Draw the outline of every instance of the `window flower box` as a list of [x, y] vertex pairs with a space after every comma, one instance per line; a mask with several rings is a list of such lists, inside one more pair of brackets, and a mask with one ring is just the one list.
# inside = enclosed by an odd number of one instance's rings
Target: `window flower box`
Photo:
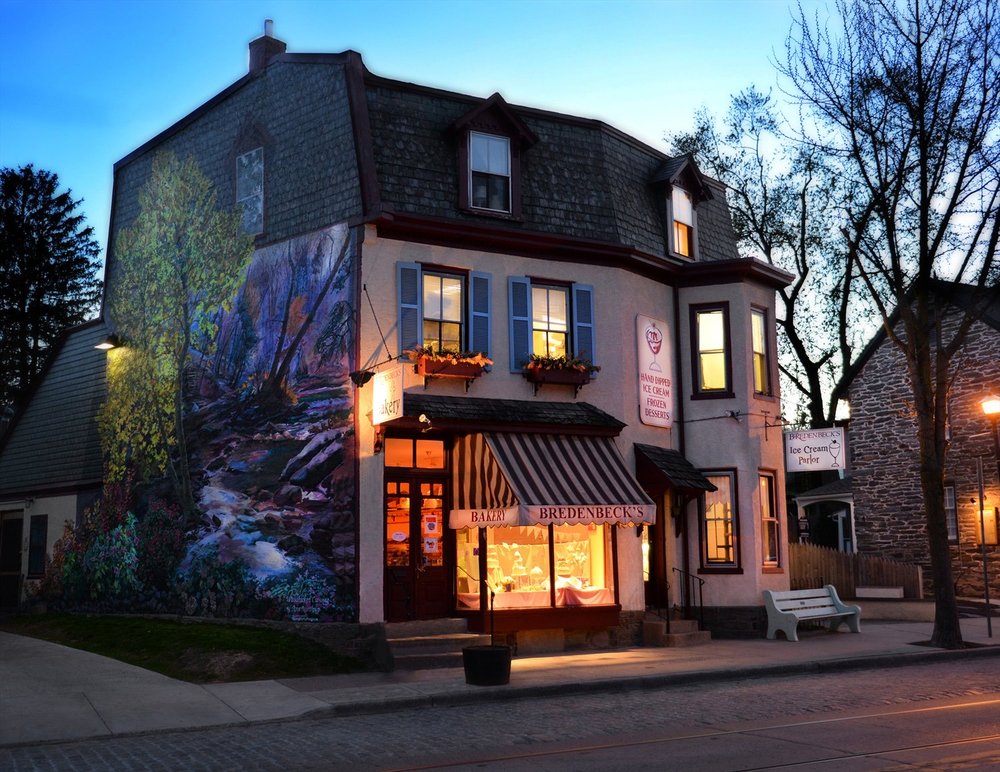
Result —
[[480, 376], [488, 366], [493, 364], [492, 360], [478, 352], [461, 352], [445, 350], [436, 353], [431, 347], [418, 347], [404, 352], [413, 364], [415, 372], [426, 379], [431, 378], [448, 378], [465, 380], [467, 389], [471, 382]]
[[539, 387], [546, 384], [574, 386], [576, 392], [584, 385], [590, 382], [592, 378], [592, 374], [601, 368], [588, 361], [576, 358], [556, 357], [543, 357], [536, 355], [532, 355], [531, 359], [525, 364], [523, 372], [525, 378], [534, 385], [536, 394]]

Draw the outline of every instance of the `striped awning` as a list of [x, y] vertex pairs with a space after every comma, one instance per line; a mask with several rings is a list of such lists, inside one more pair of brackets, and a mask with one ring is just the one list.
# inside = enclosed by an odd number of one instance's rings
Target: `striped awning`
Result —
[[588, 523], [629, 524], [654, 523], [656, 505], [643, 491], [627, 468], [612, 438], [547, 434], [507, 433], [487, 433], [464, 436], [457, 441], [453, 456], [453, 507], [449, 516], [450, 528]]

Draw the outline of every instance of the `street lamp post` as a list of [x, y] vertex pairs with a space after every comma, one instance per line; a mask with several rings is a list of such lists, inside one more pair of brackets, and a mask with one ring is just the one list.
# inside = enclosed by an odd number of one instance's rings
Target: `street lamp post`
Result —
[[[989, 595], [989, 574], [988, 570], [985, 525], [984, 496], [985, 498], [982, 456], [978, 460], [978, 474], [980, 505], [981, 548], [982, 552], [984, 589], [984, 595], [986, 606], [987, 629], [988, 637], [992, 638], [992, 616]], [[1000, 418], [1000, 397], [991, 394], [979, 402], [983, 411], [992, 423], [995, 457], [998, 475], [998, 486], [1000, 486], [1000, 428], [997, 423]]]

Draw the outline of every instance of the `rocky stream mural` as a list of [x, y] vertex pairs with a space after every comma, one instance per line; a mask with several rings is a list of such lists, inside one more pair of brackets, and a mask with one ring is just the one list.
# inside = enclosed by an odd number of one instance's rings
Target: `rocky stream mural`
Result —
[[[115, 242], [117, 263], [107, 310], [125, 346], [108, 353], [108, 401], [101, 409], [100, 422], [108, 469], [103, 496], [78, 529], [68, 531], [56, 550], [42, 589], [58, 606], [316, 621], [356, 621], [353, 396], [348, 375], [354, 336], [354, 251], [350, 230], [342, 225], [253, 251], [251, 241], [226, 242], [237, 231], [231, 218], [177, 224], [169, 219], [170, 206], [190, 212], [163, 192], [188, 176], [199, 182], [199, 173], [172, 158], [159, 159], [142, 199], [142, 216]], [[205, 197], [206, 217], [218, 215], [213, 196]]]

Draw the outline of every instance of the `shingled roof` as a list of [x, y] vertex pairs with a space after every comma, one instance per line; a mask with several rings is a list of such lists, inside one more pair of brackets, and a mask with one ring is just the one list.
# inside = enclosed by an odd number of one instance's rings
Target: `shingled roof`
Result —
[[109, 331], [103, 322], [96, 321], [71, 329], [54, 348], [45, 371], [39, 376], [37, 389], [0, 445], [0, 496], [5, 497], [53, 491], [72, 491], [99, 484], [102, 477], [102, 459], [96, 415], [106, 396], [105, 372], [107, 355], [93, 346], [107, 338]]

